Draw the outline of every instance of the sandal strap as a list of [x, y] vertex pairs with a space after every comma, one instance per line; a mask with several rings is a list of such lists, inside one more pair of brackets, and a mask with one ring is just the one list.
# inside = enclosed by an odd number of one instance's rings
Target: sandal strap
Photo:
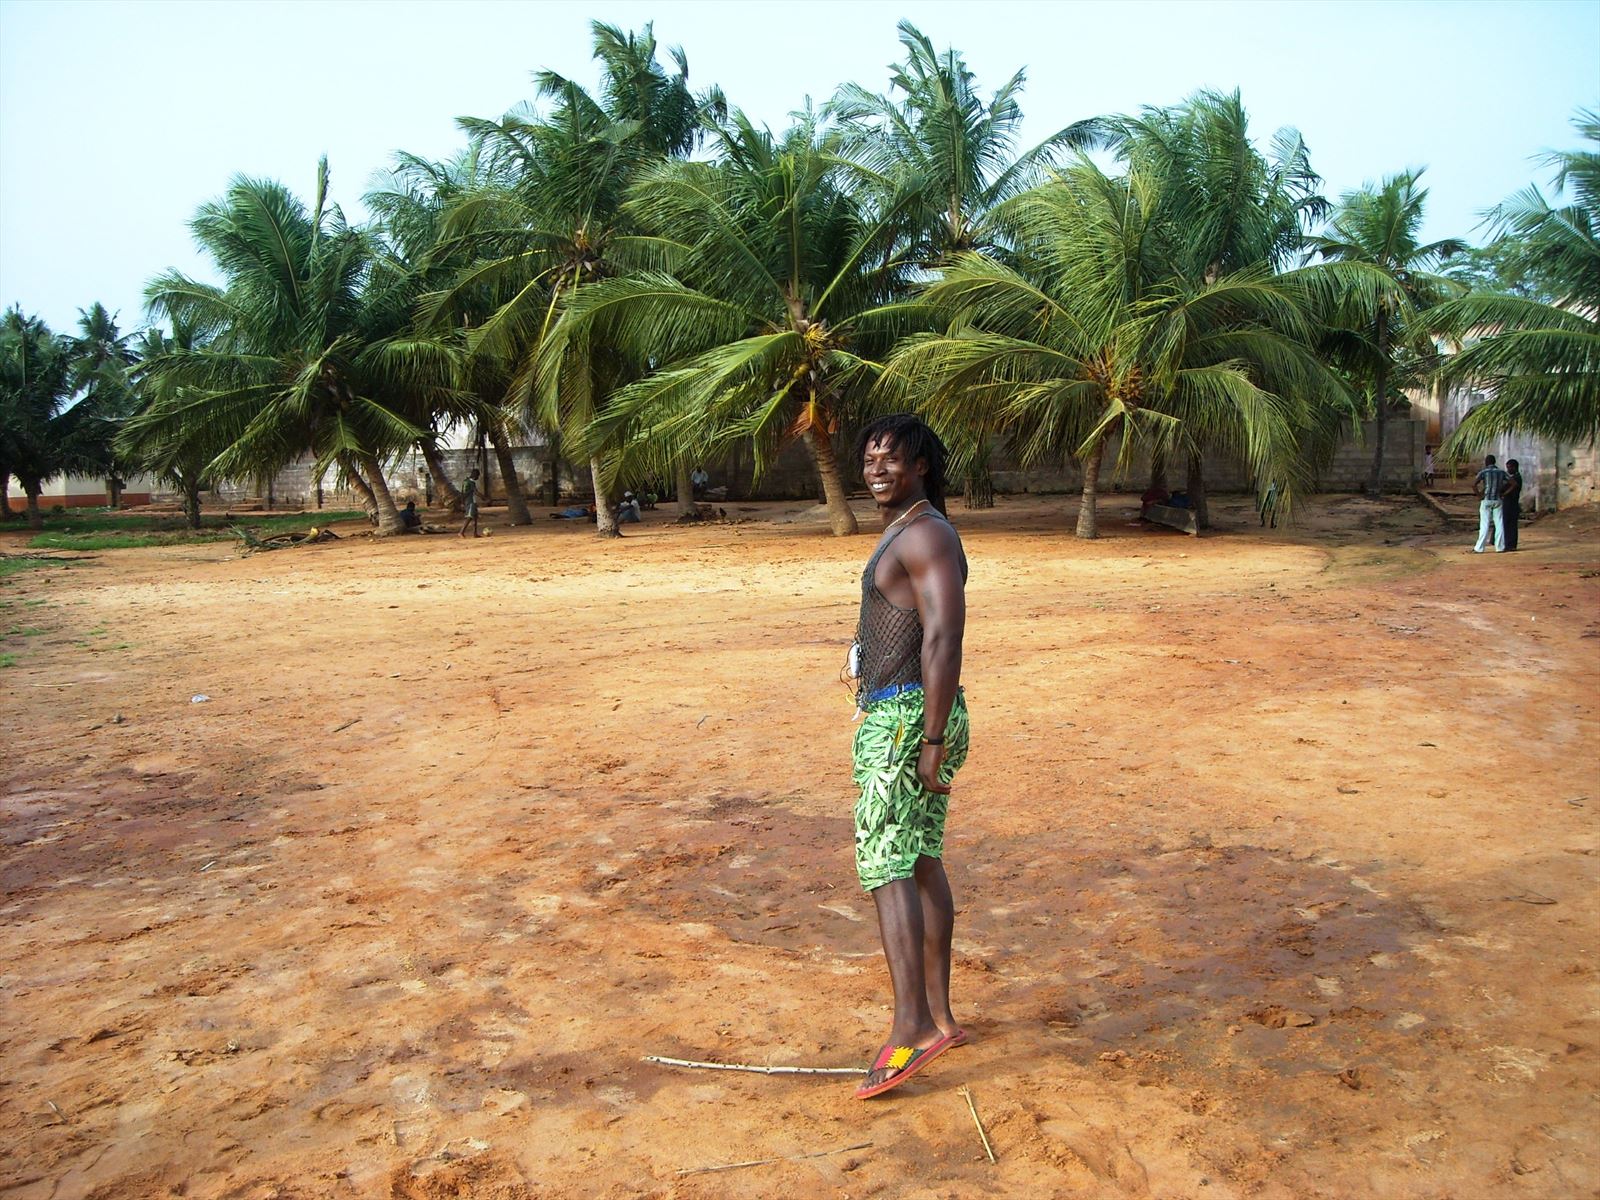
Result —
[[871, 1070], [876, 1071], [886, 1069], [901, 1071], [915, 1062], [917, 1058], [926, 1053], [926, 1049], [904, 1046], [895, 1046], [890, 1043], [883, 1046]]

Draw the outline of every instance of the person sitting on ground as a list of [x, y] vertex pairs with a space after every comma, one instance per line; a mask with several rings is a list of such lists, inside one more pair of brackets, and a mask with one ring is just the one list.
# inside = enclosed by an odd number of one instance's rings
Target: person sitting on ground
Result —
[[416, 508], [416, 503], [413, 499], [408, 501], [405, 507], [400, 514], [402, 525], [402, 532], [407, 534], [416, 533], [420, 534], [423, 530], [423, 524], [422, 519]]
[[709, 475], [703, 468], [697, 466], [691, 473], [690, 477], [694, 496], [699, 498], [709, 481]]
[[1171, 494], [1166, 502], [1167, 506], [1175, 508], [1188, 509], [1192, 508], [1192, 502], [1187, 492], [1180, 490]]
[[1150, 487], [1141, 495], [1141, 502], [1140, 519], [1146, 519], [1149, 509], [1153, 506], [1166, 504], [1170, 498], [1170, 494], [1166, 488], [1156, 483], [1152, 483]]
[[641, 519], [641, 510], [639, 502], [631, 491], [624, 493], [624, 498], [617, 512], [617, 523], [639, 523]]

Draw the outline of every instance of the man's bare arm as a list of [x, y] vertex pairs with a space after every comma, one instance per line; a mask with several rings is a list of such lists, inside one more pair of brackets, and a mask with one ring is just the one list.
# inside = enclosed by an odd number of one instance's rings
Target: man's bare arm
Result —
[[[964, 581], [961, 573], [959, 541], [952, 529], [942, 521], [924, 520], [902, 535], [896, 548], [911, 584], [915, 605], [923, 627], [922, 664], [925, 736], [941, 737], [955, 700], [960, 679], [965, 617]], [[937, 780], [944, 753], [943, 746], [922, 745], [917, 775], [930, 790], [946, 793], [951, 789]]]

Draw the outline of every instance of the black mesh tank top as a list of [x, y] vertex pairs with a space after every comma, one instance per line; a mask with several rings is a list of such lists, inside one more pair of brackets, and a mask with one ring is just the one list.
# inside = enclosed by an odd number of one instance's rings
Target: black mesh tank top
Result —
[[[882, 556], [904, 530], [929, 517], [950, 522], [936, 510], [930, 510], [897, 529], [879, 545], [869, 560], [862, 575], [862, 599], [856, 637], [859, 650], [858, 707], [865, 711], [888, 697], [880, 695], [884, 690], [920, 684], [923, 628], [916, 608], [901, 608], [891, 603], [875, 585], [875, 573]], [[967, 580], [968, 566], [963, 549], [959, 558], [963, 581]]]

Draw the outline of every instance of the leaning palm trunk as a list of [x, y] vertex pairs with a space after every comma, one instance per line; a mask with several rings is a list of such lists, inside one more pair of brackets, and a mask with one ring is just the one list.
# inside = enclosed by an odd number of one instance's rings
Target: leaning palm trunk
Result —
[[372, 493], [377, 513], [377, 532], [380, 537], [403, 533], [405, 528], [383, 475], [381, 466], [375, 456], [365, 452], [357, 458], [359, 463], [366, 473], [366, 481]]
[[9, 519], [12, 515], [9, 505], [9, 472], [0, 470], [0, 519]]
[[431, 440], [425, 439], [420, 443], [424, 459], [433, 481], [436, 495], [450, 514], [459, 515], [464, 512], [464, 502], [459, 491], [450, 479], [436, 444]]
[[692, 469], [687, 459], [680, 459], [675, 466], [677, 511], [680, 516], [688, 516], [694, 514], [697, 510], [693, 492]]
[[599, 537], [620, 537], [616, 521], [616, 514], [612, 506], [611, 497], [603, 482], [602, 463], [598, 457], [591, 457], [590, 464], [595, 496], [596, 518], [596, 532]]
[[372, 489], [360, 474], [353, 459], [346, 455], [341, 455], [341, 464], [351, 488], [357, 495], [370, 523], [377, 525], [379, 521], [379, 512], [376, 499]]
[[804, 439], [814, 458], [823, 486], [825, 501], [832, 530], [835, 536], [852, 536], [858, 531], [857, 521], [849, 505], [843, 477], [833, 447], [831, 438], [827, 433], [809, 428], [804, 434]]
[[503, 435], [497, 430], [490, 433], [490, 438], [507, 497], [507, 517], [511, 525], [528, 525], [533, 523], [511, 451]]
[[1202, 456], [1197, 451], [1189, 454], [1186, 489], [1195, 518], [1197, 530], [1210, 529], [1209, 512], [1204, 480]]
[[1374, 393], [1375, 403], [1374, 456], [1367, 487], [1367, 494], [1374, 497], [1381, 496], [1383, 491], [1387, 414], [1387, 384], [1389, 375], [1387, 325], [1384, 312], [1380, 309], [1377, 318], [1377, 339], [1378, 363]]
[[1083, 484], [1075, 536], [1084, 539], [1093, 539], [1097, 537], [1097, 490], [1104, 448], [1103, 437], [1083, 459]]
[[987, 456], [980, 453], [972, 462], [966, 473], [964, 492], [965, 505], [968, 510], [993, 508], [995, 503], [994, 483]]

